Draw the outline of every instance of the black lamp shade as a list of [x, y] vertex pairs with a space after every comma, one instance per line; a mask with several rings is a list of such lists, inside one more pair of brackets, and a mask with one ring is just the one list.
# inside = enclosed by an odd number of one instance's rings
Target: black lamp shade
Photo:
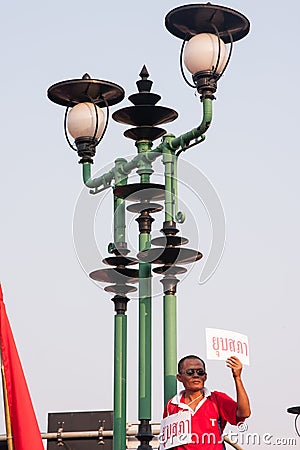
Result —
[[168, 31], [175, 36], [184, 40], [188, 40], [194, 35], [202, 33], [211, 33], [216, 34], [215, 28], [218, 30], [220, 37], [225, 43], [230, 43], [230, 33], [234, 42], [239, 40], [248, 34], [250, 27], [250, 22], [244, 15], [232, 9], [208, 3], [206, 4], [194, 4], [177, 7], [169, 12], [165, 19], [165, 25]]
[[51, 86], [48, 90], [48, 98], [55, 103], [67, 107], [72, 107], [79, 103], [86, 102], [93, 102], [99, 107], [115, 105], [124, 99], [125, 93], [122, 87], [112, 82], [90, 78], [87, 74], [83, 79], [75, 79], [59, 82]]

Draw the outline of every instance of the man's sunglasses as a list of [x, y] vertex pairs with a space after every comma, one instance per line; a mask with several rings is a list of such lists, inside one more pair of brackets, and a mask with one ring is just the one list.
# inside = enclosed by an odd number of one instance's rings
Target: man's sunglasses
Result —
[[[183, 374], [187, 375], [188, 376], [193, 376], [195, 372], [198, 376], [202, 376], [206, 375], [206, 372], [202, 369], [187, 369]], [[180, 373], [182, 374], [182, 372]]]

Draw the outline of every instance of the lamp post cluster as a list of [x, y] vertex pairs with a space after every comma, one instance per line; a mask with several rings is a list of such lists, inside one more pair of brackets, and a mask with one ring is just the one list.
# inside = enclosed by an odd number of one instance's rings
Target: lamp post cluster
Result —
[[[168, 30], [183, 41], [180, 54], [180, 65], [184, 80], [200, 94], [203, 112], [201, 124], [176, 138], [160, 126], [176, 119], [178, 115], [173, 109], [158, 105], [161, 98], [158, 94], [151, 92], [152, 84], [146, 66], [142, 68], [137, 85], [138, 92], [127, 97], [133, 105], [116, 110], [112, 116], [115, 121], [132, 126], [124, 132], [125, 137], [134, 140], [138, 155], [129, 161], [119, 157], [110, 171], [97, 178], [92, 178], [91, 167], [96, 151], [108, 125], [109, 117], [109, 107], [122, 101], [125, 95], [124, 90], [118, 84], [92, 78], [86, 73], [82, 78], [59, 82], [48, 89], [49, 100], [66, 107], [64, 126], [66, 138], [71, 148], [77, 152], [83, 171], [83, 181], [93, 195], [108, 187], [112, 187], [114, 212], [114, 232], [113, 241], [108, 247], [109, 256], [102, 261], [110, 267], [97, 269], [90, 274], [91, 279], [108, 284], [104, 289], [112, 294], [115, 307], [114, 368], [114, 450], [126, 450], [126, 406], [127, 320], [126, 311], [130, 293], [136, 290], [135, 283], [139, 285], [139, 344], [138, 367], [139, 371], [138, 394], [138, 416], [140, 422], [137, 437], [140, 442], [140, 449], [149, 449], [152, 437], [151, 424], [152, 382], [151, 378], [152, 344], [152, 271], [162, 277], [163, 295], [164, 379], [164, 401], [168, 400], [176, 391], [177, 332], [176, 317], [176, 288], [179, 281], [178, 276], [186, 271], [185, 265], [201, 259], [202, 255], [199, 251], [183, 247], [189, 240], [179, 235], [178, 223], [182, 223], [185, 217], [178, 209], [177, 164], [180, 154], [205, 139], [205, 133], [212, 122], [212, 104], [219, 80], [227, 66], [231, 56], [233, 42], [242, 38], [249, 32], [250, 24], [245, 16], [231, 9], [207, 3], [182, 6], [167, 13], [165, 23]], [[130, 258], [126, 237], [126, 205], [129, 212], [137, 215], [139, 234], [139, 253]], [[151, 239], [153, 214], [164, 209], [165, 218], [161, 229], [162, 237]], [[152, 183], [153, 161], [161, 157], [164, 168], [164, 185]], [[128, 183], [128, 176], [134, 169], [139, 176], [140, 183]], [[192, 83], [188, 80], [184, 72], [183, 63], [192, 75]], [[153, 149], [153, 142], [162, 137], [161, 143]], [[69, 135], [75, 140], [72, 145]], [[138, 269], [130, 267], [138, 264]], [[230, 44], [229, 51], [225, 44]]]

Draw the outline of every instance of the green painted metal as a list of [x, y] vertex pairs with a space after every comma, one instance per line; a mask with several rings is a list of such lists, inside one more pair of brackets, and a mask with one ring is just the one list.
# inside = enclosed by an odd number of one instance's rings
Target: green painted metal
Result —
[[178, 176], [177, 172], [178, 164], [178, 158], [175, 154], [174, 158], [173, 171], [173, 187], [174, 201], [175, 217], [175, 221], [181, 223], [185, 222], [184, 221], [184, 213], [183, 213], [179, 211], [178, 202]]
[[135, 144], [138, 150], [138, 153], [142, 153], [149, 152], [151, 149], [153, 144], [152, 141], [146, 140], [139, 140], [141, 141], [137, 141], [136, 144]]
[[115, 340], [114, 344], [115, 348], [114, 357], [114, 422], [113, 431], [114, 435], [113, 446], [114, 450], [126, 450], [126, 383], [127, 369], [126, 365], [127, 357], [127, 316], [124, 314], [115, 314]]
[[113, 169], [105, 174], [97, 178], [93, 179], [91, 177], [91, 164], [92, 163], [86, 162], [82, 164], [83, 168], [83, 180], [85, 185], [90, 188], [95, 189], [96, 189], [102, 186], [105, 188], [105, 187], [109, 187], [111, 182], [115, 177], [115, 170]]
[[[126, 235], [125, 208], [125, 200], [114, 195], [114, 243], [126, 242]], [[120, 158], [115, 161], [116, 172], [115, 175], [115, 186], [127, 185], [127, 176], [124, 175], [120, 169], [126, 160], [121, 158]]]
[[[152, 303], [151, 296], [152, 292], [151, 279], [151, 264], [141, 262], [139, 265], [139, 384], [138, 388], [139, 394], [138, 415], [140, 420], [146, 419], [151, 421], [152, 403], [151, 405], [152, 387], [151, 375], [152, 365]], [[150, 248], [150, 234], [140, 233], [139, 238], [139, 246], [140, 250], [144, 250]]]
[[[177, 360], [177, 342], [176, 295], [164, 295], [163, 319], [164, 327], [163, 337], [164, 345], [164, 399], [165, 403], [176, 394], [177, 390], [176, 368]], [[176, 200], [178, 195], [177, 180], [177, 158], [174, 151], [169, 148], [165, 148], [163, 152], [163, 162], [165, 166], [165, 221], [169, 221], [176, 222], [177, 205]]]
[[126, 242], [125, 232], [126, 228], [125, 219], [125, 201], [122, 199], [115, 196], [114, 197], [114, 243]]
[[[176, 199], [177, 195], [176, 150], [182, 151], [187, 149], [191, 141], [195, 140], [194, 145], [198, 143], [197, 139], [203, 136], [212, 121], [212, 101], [204, 98], [203, 105], [203, 118], [201, 124], [196, 128], [177, 137], [170, 135], [165, 135], [161, 144], [153, 150], [151, 141], [138, 141], [136, 145], [139, 153], [129, 162], [124, 159], [116, 160], [115, 165], [111, 170], [97, 178], [92, 179], [90, 163], [83, 163], [83, 180], [86, 186], [92, 189], [91, 193], [97, 194], [101, 190], [111, 186], [113, 179], [116, 185], [122, 185], [127, 183], [127, 175], [136, 168], [142, 183], [150, 182], [150, 176], [153, 172], [151, 165], [159, 156], [163, 156], [163, 162], [165, 166], [165, 182], [166, 190], [165, 221], [174, 221], [177, 211]], [[151, 420], [151, 402], [152, 384], [151, 380], [152, 336], [151, 265], [147, 263], [140, 263], [139, 300], [139, 420]], [[114, 434], [119, 437], [115, 441], [113, 450], [126, 450], [126, 341], [126, 314], [116, 314], [115, 328], [114, 415]], [[176, 324], [176, 295], [164, 295], [164, 391], [165, 401], [175, 394], [177, 385], [176, 380], [177, 347]], [[125, 242], [125, 201], [114, 197], [114, 242]], [[139, 251], [150, 248], [151, 235], [147, 233], [139, 233]]]
[[175, 189], [177, 193], [177, 188], [173, 188], [177, 183], [174, 177], [174, 168], [175, 156], [173, 152], [169, 148], [165, 147], [163, 153], [163, 163], [165, 166], [165, 221], [175, 221]]
[[[163, 306], [163, 316], [164, 330], [163, 334], [164, 358], [164, 398], [165, 404], [177, 391], [176, 369], [177, 357], [177, 334], [176, 311], [176, 295], [164, 295]], [[177, 158], [173, 151], [169, 148], [165, 147], [163, 154], [163, 162], [165, 166], [165, 221], [170, 221], [175, 222], [175, 218], [176, 198], [178, 194], [177, 183]], [[171, 139], [168, 135], [165, 139]]]
[[[140, 262], [139, 267], [139, 372], [138, 389], [139, 393], [138, 416], [139, 420], [151, 420], [152, 410], [152, 405], [151, 401], [152, 393], [152, 379], [151, 375], [152, 367], [152, 302], [151, 264]], [[140, 176], [141, 183], [150, 183], [150, 176], [153, 172], [152, 166], [152, 162], [145, 157], [140, 159], [137, 172]], [[151, 237], [150, 233], [139, 233], [139, 252], [151, 248]], [[136, 143], [139, 154], [145, 156], [151, 150], [152, 142], [148, 141], [140, 141]]]
[[176, 377], [177, 371], [177, 320], [176, 295], [165, 295], [163, 301], [164, 341], [164, 404], [177, 393], [177, 381]]
[[178, 164], [178, 159], [176, 155], [174, 155], [173, 166], [173, 187], [172, 191], [174, 195], [174, 200], [175, 214], [175, 218], [178, 211], [178, 170], [177, 172]]
[[139, 163], [137, 172], [140, 176], [141, 183], [146, 183], [150, 182], [150, 176], [153, 172], [152, 166], [152, 162], [146, 157], [145, 157], [147, 153], [151, 151], [151, 148], [153, 144], [151, 141], [143, 140], [141, 141], [136, 142], [137, 150], [138, 148], [138, 153], [141, 155]]
[[[165, 135], [162, 143], [155, 148], [144, 152], [144, 146], [151, 145], [150, 141], [138, 141], [137, 146], [143, 147], [143, 151], [140, 151], [138, 155], [134, 157], [131, 161], [122, 163], [117, 170], [124, 175], [128, 175], [133, 169], [137, 168], [146, 161], [150, 162], [154, 162], [155, 159], [162, 155], [165, 148], [176, 150], [180, 149], [185, 150], [193, 139], [197, 141], [194, 143], [200, 143], [197, 139], [201, 137], [203, 139], [204, 134], [210, 126], [212, 119], [212, 99], [204, 99], [202, 103], [203, 107], [203, 118], [201, 124], [197, 127], [188, 132], [176, 137], [172, 135]], [[94, 179], [91, 178], [91, 164], [87, 162], [82, 164], [83, 166], [83, 180], [86, 186], [95, 190], [91, 192], [97, 194], [101, 185], [105, 188], [110, 186], [111, 182], [115, 178], [117, 169], [115, 167], [108, 172]]]
[[[127, 373], [127, 317], [125, 313], [117, 313], [115, 316], [115, 321], [114, 376], [114, 450], [126, 450], [126, 395]], [[125, 200], [114, 195], [114, 243], [126, 243], [125, 205]], [[127, 160], [120, 158], [115, 161], [115, 186], [127, 185], [127, 176], [122, 173], [122, 166]]]
[[178, 137], [173, 139], [170, 144], [172, 149], [175, 150], [181, 148], [183, 149], [190, 144], [191, 141], [200, 137], [206, 132], [210, 125], [212, 121], [212, 99], [207, 98], [203, 100], [203, 118], [201, 124], [197, 127], [188, 132], [183, 134]]
[[84, 183], [87, 183], [91, 178], [91, 163], [85, 162], [82, 164], [83, 168], [83, 179]]

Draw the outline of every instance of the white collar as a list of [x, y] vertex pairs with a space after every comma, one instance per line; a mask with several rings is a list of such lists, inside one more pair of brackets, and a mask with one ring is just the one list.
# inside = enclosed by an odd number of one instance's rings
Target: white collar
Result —
[[[181, 403], [181, 398], [185, 390], [182, 390], [171, 399], [171, 403], [177, 405], [182, 405], [186, 406], [188, 405], [184, 403]], [[203, 390], [204, 398], [206, 398], [210, 396], [211, 395], [211, 391], [208, 388], [204, 387]]]
[[208, 398], [211, 394], [210, 390], [205, 387], [204, 386], [203, 391], [204, 396], [202, 399], [198, 404], [194, 410], [187, 404], [186, 403], [182, 403], [181, 400], [182, 396], [185, 391], [186, 390], [183, 390], [181, 391], [172, 398], [171, 403], [176, 405], [182, 409], [190, 411], [193, 416]]

